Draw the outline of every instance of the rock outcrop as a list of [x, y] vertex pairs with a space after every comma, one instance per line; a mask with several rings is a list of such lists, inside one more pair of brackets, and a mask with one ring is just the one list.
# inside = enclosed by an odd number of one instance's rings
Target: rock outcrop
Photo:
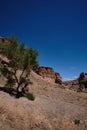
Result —
[[36, 73], [44, 78], [54, 79], [54, 82], [58, 84], [62, 84], [62, 78], [59, 73], [55, 73], [53, 69], [54, 68], [48, 67], [40, 66], [36, 68], [35, 71]]
[[59, 73], [55, 73], [55, 83], [62, 84], [62, 78]]
[[78, 79], [80, 87], [80, 88], [84, 89], [82, 88], [87, 88], [87, 73], [82, 72], [79, 77]]
[[69, 81], [64, 81], [63, 83], [64, 87], [71, 89], [78, 90], [78, 88], [82, 91], [87, 89], [87, 73], [81, 72], [83, 73], [80, 73], [79, 77], [77, 79]]

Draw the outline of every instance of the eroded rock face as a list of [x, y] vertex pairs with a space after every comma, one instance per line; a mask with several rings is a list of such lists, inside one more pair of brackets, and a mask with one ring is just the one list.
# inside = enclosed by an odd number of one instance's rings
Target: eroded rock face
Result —
[[47, 78], [54, 79], [54, 82], [60, 84], [62, 84], [62, 78], [59, 73], [55, 73], [53, 69], [54, 68], [48, 67], [40, 66], [36, 69], [35, 70], [36, 73], [44, 78]]
[[78, 79], [80, 87], [83, 88], [85, 88], [83, 87], [87, 88], [87, 73], [82, 72], [79, 77]]
[[59, 73], [55, 73], [55, 83], [63, 84], [62, 83], [62, 78]]
[[63, 84], [64, 86], [71, 89], [75, 89], [75, 90], [79, 88], [80, 90], [81, 88], [81, 91], [85, 89], [86, 91], [87, 87], [87, 73], [81, 72], [83, 73], [80, 73], [79, 77], [77, 79], [69, 81], [64, 81]]
[[79, 81], [82, 81], [87, 80], [87, 73], [82, 72], [79, 77]]

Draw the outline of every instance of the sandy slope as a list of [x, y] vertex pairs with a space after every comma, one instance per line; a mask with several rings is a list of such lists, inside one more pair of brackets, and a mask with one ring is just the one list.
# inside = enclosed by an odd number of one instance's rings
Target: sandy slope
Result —
[[[70, 90], [64, 89], [50, 81], [50, 84], [47, 80], [43, 79], [39, 76], [32, 72], [31, 79], [33, 81], [33, 85], [31, 86], [29, 86], [31, 92], [32, 90], [36, 97], [35, 101], [29, 101], [28, 99], [24, 98], [16, 99], [13, 97], [12, 97], [6, 93], [0, 91], [0, 130], [87, 130], [87, 93], [78, 93]], [[80, 120], [80, 124], [75, 124], [75, 120]]]

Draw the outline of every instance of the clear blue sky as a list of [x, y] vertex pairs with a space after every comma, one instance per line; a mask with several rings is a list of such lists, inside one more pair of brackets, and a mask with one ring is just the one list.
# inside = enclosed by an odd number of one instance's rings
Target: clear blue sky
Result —
[[39, 57], [39, 61], [40, 65], [53, 67], [55, 71], [59, 72], [62, 75], [63, 79], [70, 79], [74, 78], [79, 75], [80, 72], [87, 72], [87, 1], [85, 0], [0, 0], [0, 36], [2, 36], [6, 37], [10, 35], [14, 35], [18, 37], [20, 42], [25, 42], [27, 46], [28, 46], [36, 48], [39, 52], [40, 56]]

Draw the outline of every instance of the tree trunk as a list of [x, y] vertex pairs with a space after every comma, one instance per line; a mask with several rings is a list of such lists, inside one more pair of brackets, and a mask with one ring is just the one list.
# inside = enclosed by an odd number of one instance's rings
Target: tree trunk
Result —
[[18, 83], [17, 90], [18, 93], [19, 91], [20, 83]]

